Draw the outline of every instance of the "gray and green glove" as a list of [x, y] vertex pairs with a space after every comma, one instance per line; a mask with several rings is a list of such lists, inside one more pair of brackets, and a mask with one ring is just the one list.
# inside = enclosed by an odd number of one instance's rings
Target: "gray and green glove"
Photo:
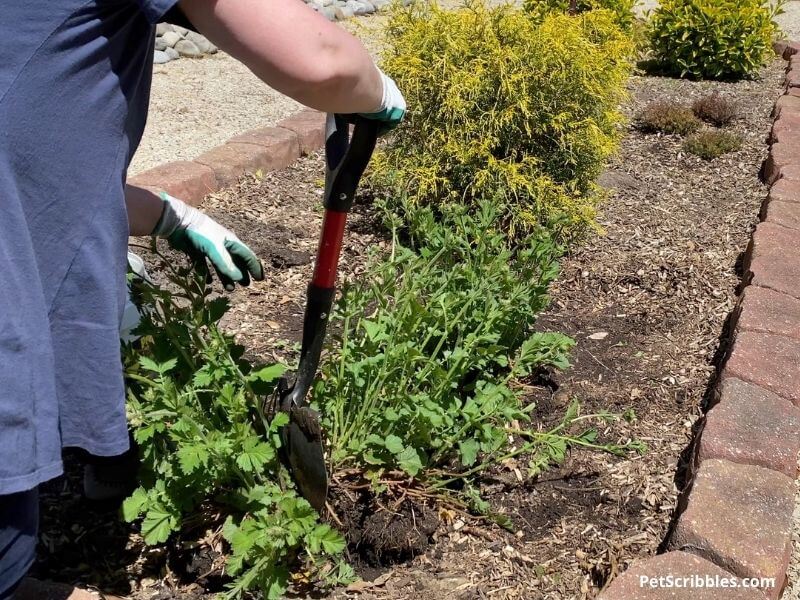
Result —
[[249, 247], [239, 240], [234, 233], [203, 213], [162, 191], [161, 197], [164, 201], [164, 211], [152, 235], [167, 238], [172, 247], [187, 253], [194, 261], [198, 268], [208, 272], [206, 259], [210, 260], [226, 290], [233, 291], [236, 282], [244, 286], [249, 285], [251, 278], [260, 281], [264, 279], [263, 268], [259, 259]]
[[407, 108], [405, 99], [394, 81], [379, 69], [378, 69], [383, 85], [383, 91], [381, 105], [376, 111], [368, 113], [360, 113], [360, 116], [369, 119], [382, 121], [381, 134], [385, 133], [396, 127], [403, 119], [406, 113]]

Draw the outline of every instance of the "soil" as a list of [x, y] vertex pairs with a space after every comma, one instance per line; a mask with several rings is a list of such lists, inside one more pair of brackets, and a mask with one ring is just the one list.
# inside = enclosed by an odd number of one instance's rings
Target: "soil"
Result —
[[[591, 235], [562, 263], [562, 274], [552, 288], [552, 305], [538, 320], [538, 329], [568, 333], [578, 341], [570, 370], [543, 374], [525, 384], [529, 402], [536, 402], [535, 423], [554, 422], [572, 398], [580, 401], [583, 413], [633, 411], [636, 419], [611, 422], [600, 431], [604, 441], [642, 440], [648, 452], [620, 457], [585, 451], [572, 450], [564, 464], [531, 481], [523, 477], [524, 461], [508, 461], [481, 480], [481, 495], [514, 524], [511, 531], [446, 508], [401, 502], [390, 511], [375, 510], [373, 499], [350, 492], [345, 484], [333, 490], [336, 519], [350, 531], [351, 557], [364, 581], [334, 592], [332, 598], [487, 598], [563, 599], [592, 598], [633, 560], [654, 554], [666, 535], [682, 482], [680, 464], [711, 384], [740, 281], [740, 261], [767, 190], [757, 178], [765, 154], [771, 107], [780, 92], [783, 64], [778, 60], [763, 71], [761, 80], [735, 83], [691, 82], [641, 76], [631, 79], [630, 117], [655, 98], [688, 102], [714, 89], [738, 102], [740, 117], [729, 127], [744, 137], [743, 149], [710, 162], [685, 154], [680, 137], [645, 134], [630, 125], [618, 156], [600, 180], [611, 191], [600, 218], [601, 231]], [[231, 294], [233, 308], [223, 324], [260, 360], [290, 359], [300, 336], [304, 292], [320, 226], [323, 162], [314, 155], [281, 172], [250, 178], [209, 198], [203, 208], [232, 229], [265, 259], [267, 280]], [[91, 584], [137, 600], [151, 598], [183, 600], [212, 597], [201, 585], [182, 582], [178, 572], [188, 567], [191, 574], [213, 566], [219, 557], [196, 548], [178, 565], [166, 559], [178, 549], [145, 550], [134, 528], [119, 524], [113, 512], [90, 509], [80, 498], [80, 464], [72, 459], [66, 477], [48, 485], [44, 498], [41, 554], [37, 575]], [[360, 276], [370, 251], [385, 249], [389, 242], [364, 196], [352, 211], [343, 259], [344, 278]]]

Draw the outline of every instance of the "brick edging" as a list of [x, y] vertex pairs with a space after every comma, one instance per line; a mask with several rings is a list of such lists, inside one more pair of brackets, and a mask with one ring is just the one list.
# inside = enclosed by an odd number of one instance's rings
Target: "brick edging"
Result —
[[273, 127], [266, 127], [250, 130], [234, 137], [190, 161], [176, 161], [163, 164], [130, 177], [127, 183], [156, 190], [162, 190], [194, 206], [198, 206], [206, 195], [236, 183], [242, 175], [259, 171], [274, 171], [287, 167], [302, 156], [313, 152], [323, 146], [325, 134], [325, 114], [307, 108], [279, 122]]
[[[784, 591], [792, 546], [793, 514], [800, 447], [800, 42], [783, 41], [775, 43], [775, 51], [788, 62], [784, 94], [776, 101], [769, 153], [761, 174], [771, 189], [761, 211], [762, 222], [756, 227], [745, 255], [743, 289], [730, 321], [731, 342], [720, 371], [711, 405], [696, 429], [687, 487], [681, 495], [674, 524], [665, 543], [668, 552], [635, 563], [601, 593], [598, 600], [657, 600], [671, 598], [705, 598], [778, 599]], [[666, 577], [692, 577], [773, 578], [776, 587], [726, 589], [699, 587], [686, 589], [640, 586], [643, 577]]]

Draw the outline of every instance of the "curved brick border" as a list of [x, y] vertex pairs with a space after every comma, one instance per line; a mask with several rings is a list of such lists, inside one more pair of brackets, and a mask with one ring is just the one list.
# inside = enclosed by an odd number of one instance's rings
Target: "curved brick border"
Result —
[[[775, 51], [789, 62], [783, 95], [776, 102], [769, 154], [761, 174], [771, 188], [745, 256], [744, 289], [731, 320], [732, 342], [719, 376], [712, 405], [700, 422], [694, 443], [690, 482], [679, 501], [677, 521], [666, 544], [667, 553], [637, 562], [603, 591], [598, 600], [642, 600], [738, 598], [763, 600], [780, 598], [785, 586], [791, 550], [797, 457], [800, 450], [800, 42], [781, 41], [775, 44]], [[774, 578], [775, 588], [749, 589], [649, 587], [650, 579], [668, 576], [693, 577]]]
[[195, 206], [199, 204], [207, 194], [236, 183], [243, 174], [259, 171], [275, 171], [291, 165], [295, 160], [320, 148], [324, 144], [325, 128], [325, 114], [317, 111], [303, 110], [271, 127], [266, 127], [247, 131], [208, 151], [191, 161], [177, 161], [164, 164], [131, 177], [127, 181], [134, 185], [167, 192]]

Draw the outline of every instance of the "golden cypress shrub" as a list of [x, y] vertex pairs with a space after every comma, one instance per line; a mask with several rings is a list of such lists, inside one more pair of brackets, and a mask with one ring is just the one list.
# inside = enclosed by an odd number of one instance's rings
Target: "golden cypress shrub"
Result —
[[630, 71], [631, 39], [618, 28], [611, 13], [600, 9], [575, 16], [553, 13], [539, 20], [508, 6], [489, 8], [481, 2], [469, 2], [460, 10], [444, 11], [433, 3], [396, 12], [388, 25], [388, 49], [381, 65], [397, 82], [411, 109], [389, 148], [375, 162], [376, 177], [415, 203], [463, 202], [473, 206], [483, 199], [491, 199], [499, 206], [510, 235], [524, 235], [538, 225], [557, 222], [566, 234], [577, 233], [593, 223], [599, 193], [595, 182], [604, 162], [617, 148], [622, 117], [617, 107], [625, 95], [624, 84]]

